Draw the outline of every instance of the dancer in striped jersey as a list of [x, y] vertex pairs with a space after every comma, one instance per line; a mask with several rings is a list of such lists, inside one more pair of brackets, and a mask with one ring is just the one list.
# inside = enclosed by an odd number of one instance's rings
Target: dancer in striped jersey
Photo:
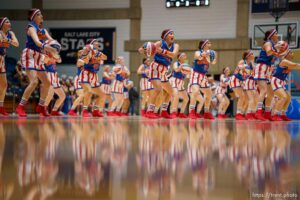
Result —
[[225, 113], [230, 103], [229, 99], [228, 98], [225, 93], [227, 92], [227, 88], [229, 84], [229, 79], [230, 71], [229, 67], [225, 67], [227, 68], [224, 68], [222, 72], [223, 72], [220, 76], [220, 82], [215, 91], [216, 98], [217, 98], [219, 102], [218, 113], [218, 119], [222, 119], [226, 118], [226, 117]]
[[[175, 37], [174, 36], [174, 31], [170, 29], [165, 29], [161, 35], [161, 40], [155, 43], [156, 47], [156, 53], [154, 57], [154, 61], [150, 64], [150, 74], [149, 79], [153, 85], [155, 89], [152, 97], [149, 102], [146, 116], [149, 118], [160, 118], [158, 112], [161, 106], [161, 117], [166, 118], [171, 118], [167, 111], [168, 106], [170, 101], [173, 94], [173, 91], [171, 86], [166, 75], [171, 64], [173, 59], [177, 56], [179, 49], [179, 45], [174, 42]], [[145, 54], [145, 51], [142, 46], [139, 50], [140, 53]]]
[[60, 82], [59, 77], [58, 79], [58, 74], [56, 70], [56, 63], [61, 63], [61, 58], [57, 59], [53, 57], [50, 55], [46, 54], [45, 59], [45, 68], [48, 74], [48, 78], [50, 79], [51, 87], [50, 87], [48, 95], [45, 102], [45, 106], [48, 107], [55, 93], [58, 97], [52, 110], [51, 113], [52, 116], [63, 116], [63, 115], [59, 110], [63, 104], [66, 97], [65, 93], [61, 86], [59, 82]]
[[[180, 118], [188, 118], [185, 114], [186, 107], [189, 100], [187, 92], [184, 87], [184, 79], [186, 78], [186, 74], [183, 73], [182, 70], [183, 65], [186, 64], [187, 59], [187, 55], [184, 53], [179, 53], [177, 57], [178, 61], [173, 64], [173, 71], [171, 79], [170, 77], [170, 82], [173, 89], [173, 98], [171, 104], [171, 118], [176, 118], [177, 116]], [[179, 114], [177, 114], [179, 101], [180, 97], [183, 100], [181, 104], [181, 106]]]
[[26, 117], [25, 106], [27, 103], [29, 98], [34, 90], [38, 84], [38, 80], [42, 81], [41, 82], [40, 91], [40, 98], [38, 106], [36, 108], [36, 112], [43, 116], [49, 116], [47, 109], [45, 106], [45, 101], [49, 91], [50, 83], [45, 70], [44, 63], [45, 52], [52, 53], [56, 53], [56, 49], [45, 43], [46, 40], [53, 40], [46, 29], [42, 27], [44, 21], [42, 13], [39, 9], [31, 9], [28, 13], [28, 17], [29, 23], [27, 27], [26, 32], [27, 36], [26, 47], [23, 51], [21, 57], [21, 63], [23, 68], [25, 68], [27, 77], [29, 78], [30, 83], [26, 88], [19, 104], [16, 109], [16, 111], [20, 117]]
[[11, 30], [11, 25], [10, 20], [6, 17], [2, 17], [4, 18], [0, 18], [0, 115], [6, 116], [9, 114], [5, 111], [4, 106], [4, 101], [6, 93], [7, 87], [6, 69], [5, 62], [6, 50], [11, 46], [19, 47], [19, 43], [15, 35]]
[[145, 116], [147, 110], [146, 110], [151, 97], [152, 97], [153, 89], [153, 85], [150, 80], [149, 82], [150, 62], [151, 64], [150, 59], [143, 58], [143, 64], [140, 65], [137, 71], [137, 74], [143, 75], [140, 81], [140, 89], [142, 98], [141, 103], [141, 116]]
[[209, 67], [210, 63], [215, 64], [216, 62], [215, 52], [211, 49], [211, 42], [208, 40], [203, 40], [199, 42], [199, 47], [198, 45], [199, 50], [196, 51], [194, 57], [194, 61], [193, 72], [190, 79], [190, 82], [192, 93], [190, 101], [189, 111], [189, 117], [192, 118], [197, 118], [197, 116], [195, 110], [196, 102], [196, 98], [200, 90], [204, 95], [205, 102], [204, 109], [204, 119], [214, 119], [214, 118], [210, 112], [210, 106], [212, 97], [212, 93], [208, 79], [206, 75], [208, 72]]

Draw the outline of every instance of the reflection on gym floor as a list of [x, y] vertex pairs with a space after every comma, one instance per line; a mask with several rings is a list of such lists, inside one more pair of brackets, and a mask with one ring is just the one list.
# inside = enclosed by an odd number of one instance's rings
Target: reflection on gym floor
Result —
[[249, 199], [266, 199], [264, 195], [269, 194], [274, 195], [272, 199], [282, 199], [275, 195], [284, 195], [290, 199], [299, 199], [300, 171], [300, 139], [298, 134], [300, 127], [299, 122], [285, 123], [268, 123], [224, 121], [201, 121], [177, 120], [169, 121], [143, 120], [139, 118], [87, 120], [75, 119], [58, 119], [42, 120], [34, 118], [30, 120], [7, 119], [0, 122], [0, 199], [7, 200], [23, 199], [27, 200], [36, 199], [133, 199], [234, 199], [238, 200]]

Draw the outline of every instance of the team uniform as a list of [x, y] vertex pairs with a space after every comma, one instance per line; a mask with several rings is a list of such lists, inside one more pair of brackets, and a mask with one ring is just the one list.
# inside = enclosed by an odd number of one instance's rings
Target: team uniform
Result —
[[[45, 71], [44, 63], [44, 58], [45, 56], [42, 50], [42, 48], [37, 46], [31, 36], [27, 35], [26, 46], [26, 48], [22, 51], [21, 60], [21, 64], [24, 69], [28, 70]], [[33, 27], [36, 31], [40, 42], [44, 43], [46, 39], [46, 35], [45, 34], [46, 32], [44, 28], [40, 28], [35, 22], [32, 22], [28, 24], [27, 28]]]
[[[6, 53], [6, 49], [8, 48], [4, 47], [0, 47], [0, 74], [2, 74], [6, 73], [5, 59]], [[12, 36], [10, 32], [8, 30], [6, 37], [9, 40], [13, 39], [12, 38]]]
[[124, 83], [125, 77], [123, 75], [119, 74], [118, 73], [114, 81], [113, 82], [112, 87], [112, 91], [110, 92], [114, 93], [123, 94], [124, 90], [123, 92], [124, 88]]
[[[154, 61], [151, 63], [150, 68], [150, 73], [149, 80], [159, 80], [162, 82], [168, 82], [168, 78], [167, 78], [166, 74], [173, 59], [165, 55], [160, 54], [156, 53], [154, 57]], [[173, 42], [169, 48], [167, 44], [164, 40], [161, 40], [161, 47], [163, 50], [167, 50], [173, 52], [174, 48], [174, 44]]]
[[238, 88], [242, 88], [245, 90], [256, 90], [255, 81], [254, 82], [252, 75], [251, 77], [251, 72], [253, 69], [251, 62], [249, 66], [244, 60], [244, 68], [243, 70], [238, 68], [234, 75], [230, 77], [230, 80], [229, 85], [231, 89]]
[[90, 84], [91, 88], [95, 88], [100, 87], [99, 79], [97, 74], [100, 68], [100, 64], [98, 61], [94, 61], [94, 60], [92, 57], [87, 64], [84, 64], [83, 69], [80, 74], [79, 77], [79, 83], [82, 84]]
[[[197, 85], [201, 88], [209, 88], [210, 86], [208, 82], [207, 76], [206, 75], [208, 72], [209, 67], [209, 63], [206, 57], [201, 60], [197, 60], [199, 59], [194, 60], [193, 72], [192, 72], [190, 80], [190, 85]], [[203, 51], [203, 50], [199, 50], [201, 54]]]
[[[140, 81], [140, 85], [141, 91], [153, 90], [151, 89], [153, 89], [153, 85], [149, 80], [149, 76], [148, 78], [147, 74], [143, 73], [142, 76], [141, 80]], [[144, 64], [144, 69], [146, 69], [150, 68], [150, 67]]]
[[285, 68], [280, 67], [278, 63], [278, 66], [276, 68], [274, 74], [273, 72], [273, 76], [271, 80], [271, 84], [273, 91], [275, 91], [281, 88], [285, 89], [287, 76], [289, 75], [290, 71], [288, 68], [289, 67], [283, 67]]
[[[230, 80], [229, 85], [231, 89], [236, 88], [241, 88], [243, 84], [244, 79], [243, 75], [239, 72], [236, 73], [230, 77]], [[241, 71], [240, 69], [239, 71]]]
[[79, 76], [80, 77], [81, 70], [79, 67], [77, 70], [77, 73], [75, 77], [74, 78], [74, 86], [75, 90], [78, 90], [82, 89], [82, 85], [81, 87], [80, 82]]
[[111, 95], [111, 90], [112, 92], [111, 86], [112, 80], [108, 79], [105, 75], [104, 73], [102, 79], [101, 84], [101, 88], [103, 92], [107, 95]]
[[245, 60], [245, 72], [247, 73], [247, 77], [245, 81], [244, 82], [244, 90], [248, 91], [251, 90], [257, 90], [257, 89], [253, 75], [253, 73], [252, 73], [254, 69], [254, 68], [250, 62], [250, 65], [247, 64]]
[[225, 95], [225, 94], [227, 91], [227, 87], [229, 83], [230, 79], [229, 77], [222, 77], [220, 80], [220, 82], [218, 86], [216, 88], [215, 92], [215, 96], [220, 95], [218, 94], [224, 95]]
[[[183, 91], [185, 90], [184, 85], [184, 80], [186, 76], [187, 75], [183, 74], [180, 70], [179, 72], [173, 71], [172, 77], [170, 78], [170, 82], [173, 89], [177, 89], [179, 91]], [[181, 63], [177, 62], [177, 65], [180, 66], [180, 64]]]
[[[128, 87], [127, 89], [124, 85], [123, 90], [124, 99], [128, 99], [129, 97], [129, 92]], [[126, 84], [126, 86], [129, 82], [128, 78], [127, 80], [126, 78], [124, 81]]]
[[58, 77], [58, 74], [56, 70], [56, 64], [55, 62], [52, 62], [45, 64], [45, 68], [47, 72], [48, 79], [50, 80], [51, 85], [54, 89], [62, 87], [61, 86], [59, 82], [60, 81]]
[[[254, 74], [254, 80], [263, 80], [267, 81], [269, 77], [267, 76], [269, 75], [271, 66], [275, 64], [274, 63], [276, 59], [276, 57], [272, 55], [268, 56], [267, 53], [264, 49], [261, 49], [259, 56], [257, 60], [257, 66], [255, 67]], [[267, 42], [271, 42], [272, 46], [272, 49], [275, 50], [275, 43], [270, 40]]]

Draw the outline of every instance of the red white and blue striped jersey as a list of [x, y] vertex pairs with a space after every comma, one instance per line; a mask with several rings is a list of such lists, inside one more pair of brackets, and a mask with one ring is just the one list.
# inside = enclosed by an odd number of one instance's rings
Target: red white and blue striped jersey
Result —
[[[4, 47], [0, 47], [0, 54], [1, 56], [5, 56], [6, 54], [6, 49], [8, 48]], [[8, 39], [12, 39], [12, 35], [11, 35], [10, 31], [8, 31], [6, 37]]]
[[[147, 74], [143, 73], [142, 74], [142, 78], [148, 78]], [[144, 64], [144, 70], [145, 70], [150, 68], [151, 67]]]
[[[259, 57], [257, 59], [257, 63], [260, 63], [265, 64], [269, 66], [273, 65], [276, 59], [276, 57], [272, 55], [270, 55], [268, 56], [266, 51], [262, 48], [260, 52]], [[270, 42], [272, 44], [272, 48], [275, 52], [275, 43], [273, 41], [270, 40], [266, 42]]]
[[52, 63], [54, 64], [45, 65], [45, 68], [47, 72], [55, 73], [56, 71], [56, 63]]
[[273, 77], [275, 77], [279, 79], [284, 81], [286, 80], [288, 75], [289, 75], [290, 71], [288, 68], [289, 67], [281, 67], [278, 65], [280, 64], [276, 65], [276, 68], [274, 74], [273, 72]]
[[116, 80], [120, 81], [124, 81], [125, 80], [125, 76], [121, 73], [122, 74], [117, 74], [116, 76]]
[[83, 65], [83, 66], [85, 70], [90, 72], [97, 73], [100, 69], [100, 64], [101, 66], [99, 59], [100, 55], [101, 57], [102, 52], [97, 52], [94, 50], [91, 51], [93, 52], [89, 52], [93, 55], [90, 57], [86, 57], [90, 55], [86, 55], [82, 56], [79, 58], [84, 61], [84, 60], [89, 59], [88, 62]]
[[77, 71], [76, 75], [79, 76], [80, 75], [82, 70], [78, 67], [77, 66]]
[[251, 77], [251, 73], [253, 69], [252, 63], [251, 63], [248, 65], [245, 59], [244, 62], [244, 70], [238, 68], [236, 74], [235, 72], [235, 77], [241, 81], [247, 80], [246, 79]]
[[46, 71], [49, 72], [55, 73], [56, 71], [56, 61], [51, 60], [46, 63], [44, 63]]
[[[184, 74], [180, 71], [177, 72], [175, 71], [174, 70], [172, 76], [178, 79], [183, 79], [187, 76]], [[181, 65], [180, 62], [177, 61], [177, 66], [180, 66]]]
[[[40, 28], [35, 22], [30, 22], [27, 27], [28, 30], [31, 27], [35, 28], [37, 34], [39, 39], [39, 41], [43, 43], [46, 39], [46, 33], [44, 28]], [[27, 35], [26, 46], [26, 48], [31, 49], [38, 52], [42, 52], [42, 48], [36, 45], [34, 41], [31, 36]]]
[[[168, 56], [156, 53], [154, 57], [154, 61], [160, 64], [165, 66], [169, 66], [171, 64], [172, 60], [172, 58], [168, 57]], [[173, 52], [174, 48], [174, 44], [173, 42], [169, 48], [167, 44], [165, 41], [166, 40], [161, 40], [161, 48], [165, 50], [167, 50]]]
[[[112, 80], [108, 78], [103, 74], [102, 80], [101, 83], [102, 84], [110, 85], [112, 82]], [[109, 73], [108, 74], [109, 76]]]
[[[203, 58], [202, 60], [195, 59], [194, 62], [193, 70], [196, 72], [204, 74], [207, 74], [208, 73], [209, 63], [207, 60], [207, 58]], [[203, 51], [202, 49], [198, 50], [200, 51], [200, 54], [204, 52]]]

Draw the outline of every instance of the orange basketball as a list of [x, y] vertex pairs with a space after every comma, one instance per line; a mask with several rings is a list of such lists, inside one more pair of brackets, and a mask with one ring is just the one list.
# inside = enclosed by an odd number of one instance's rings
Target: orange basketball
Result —
[[191, 73], [191, 67], [187, 64], [182, 64], [181, 67], [181, 71], [183, 74], [187, 74]]
[[121, 74], [122, 72], [122, 66], [120, 65], [115, 65], [112, 69], [112, 71], [116, 74]]
[[279, 54], [279, 55], [283, 55], [287, 53], [286, 52], [289, 50], [289, 46], [287, 42], [283, 41], [278, 41], [275, 46], [276, 49]]
[[155, 55], [156, 51], [156, 47], [154, 43], [150, 42], [145, 42], [143, 46], [143, 47], [146, 51], [146, 55], [147, 57], [151, 57], [151, 56]]
[[[46, 40], [45, 43], [55, 49], [56, 51], [55, 53], [51, 53], [52, 55], [55, 59], [59, 59], [60, 57], [59, 52], [60, 54], [61, 49], [61, 45], [55, 40]], [[46, 52], [49, 53], [51, 52]]]

